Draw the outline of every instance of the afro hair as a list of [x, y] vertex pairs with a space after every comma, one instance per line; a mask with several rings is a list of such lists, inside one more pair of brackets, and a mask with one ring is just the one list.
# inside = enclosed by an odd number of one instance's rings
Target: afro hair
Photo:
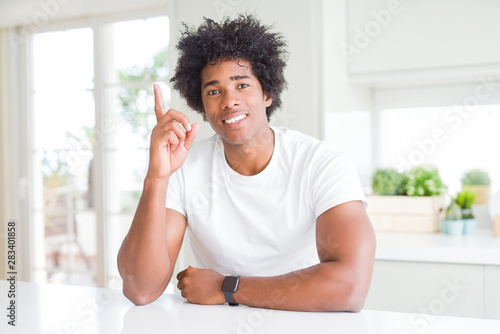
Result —
[[284, 70], [288, 53], [286, 49], [287, 43], [281, 34], [269, 32], [272, 27], [263, 25], [251, 15], [240, 15], [232, 21], [227, 16], [220, 24], [206, 17], [198, 29], [190, 28], [184, 23], [185, 30], [182, 34], [177, 47], [180, 53], [175, 73], [171, 81], [174, 89], [178, 90], [181, 96], [186, 99], [188, 105], [198, 112], [203, 113], [203, 105], [201, 95], [201, 71], [207, 65], [216, 65], [218, 60], [241, 59], [247, 60], [251, 65], [252, 72], [259, 81], [264, 93], [272, 97], [273, 102], [266, 110], [268, 121], [273, 112], [281, 105], [281, 94], [286, 85], [286, 81], [284, 77]]

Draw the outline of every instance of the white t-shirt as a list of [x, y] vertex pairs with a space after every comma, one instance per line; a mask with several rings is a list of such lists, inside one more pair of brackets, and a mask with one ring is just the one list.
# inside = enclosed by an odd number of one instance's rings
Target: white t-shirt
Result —
[[357, 170], [352, 161], [317, 139], [289, 129], [272, 127], [275, 134], [275, 145], [271, 160], [263, 171], [253, 176], [244, 176], [234, 171], [226, 162], [222, 140], [218, 135], [196, 142], [191, 149], [185, 162], [171, 177], [168, 186], [166, 206], [183, 214], [187, 220], [187, 230], [197, 267], [211, 269], [226, 275], [233, 274], [248, 276], [274, 276], [300, 269], [319, 263], [316, 245], [315, 228], [316, 218], [330, 208], [349, 201], [360, 200], [367, 206], [360, 184]]

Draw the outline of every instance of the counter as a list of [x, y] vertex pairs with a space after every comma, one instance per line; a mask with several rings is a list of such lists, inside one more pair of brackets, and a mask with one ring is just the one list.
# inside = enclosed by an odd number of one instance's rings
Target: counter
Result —
[[377, 232], [377, 243], [376, 260], [382, 260], [432, 262], [464, 264], [495, 265], [500, 265], [500, 237], [493, 236], [493, 231], [489, 230], [478, 230], [475, 234], [471, 235], [453, 236], [440, 233], [419, 234], [417, 233], [401, 233]]
[[386, 334], [421, 333], [457, 333], [500, 333], [500, 321], [479, 319], [441, 316], [430, 316], [422, 317], [418, 314], [365, 310], [359, 313], [314, 313], [267, 310], [243, 306], [231, 307], [226, 305], [204, 306], [190, 304], [177, 295], [165, 294], [149, 305], [138, 307], [129, 302], [120, 291], [97, 288], [18, 282], [15, 288], [16, 297], [15, 304], [16, 329], [6, 324], [9, 320], [7, 306], [10, 302], [7, 292], [10, 286], [7, 281], [0, 281], [0, 297], [2, 313], [0, 328], [0, 333], [104, 333], [108, 334], [121, 333], [163, 333], [240, 333], [244, 334], [265, 333], [382, 333]]

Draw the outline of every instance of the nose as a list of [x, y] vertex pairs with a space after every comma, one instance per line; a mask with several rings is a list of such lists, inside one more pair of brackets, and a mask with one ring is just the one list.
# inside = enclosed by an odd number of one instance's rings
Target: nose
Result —
[[235, 107], [240, 105], [240, 101], [237, 92], [232, 90], [226, 90], [223, 94], [223, 98], [221, 102], [221, 108], [224, 109], [231, 109]]

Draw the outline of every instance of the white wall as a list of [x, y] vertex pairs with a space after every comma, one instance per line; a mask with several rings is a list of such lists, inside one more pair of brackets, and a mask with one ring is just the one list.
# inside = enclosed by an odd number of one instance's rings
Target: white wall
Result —
[[372, 141], [372, 121], [370, 116], [372, 108], [372, 92], [371, 88], [361, 85], [350, 84], [348, 69], [348, 58], [342, 51], [342, 45], [347, 43], [348, 32], [347, 1], [332, 1], [324, 0], [322, 10], [322, 74], [321, 88], [323, 95], [323, 114], [324, 119], [322, 123], [324, 139], [332, 145], [351, 157], [356, 163], [363, 184], [369, 184], [372, 171], [372, 151], [376, 149], [376, 142]]

